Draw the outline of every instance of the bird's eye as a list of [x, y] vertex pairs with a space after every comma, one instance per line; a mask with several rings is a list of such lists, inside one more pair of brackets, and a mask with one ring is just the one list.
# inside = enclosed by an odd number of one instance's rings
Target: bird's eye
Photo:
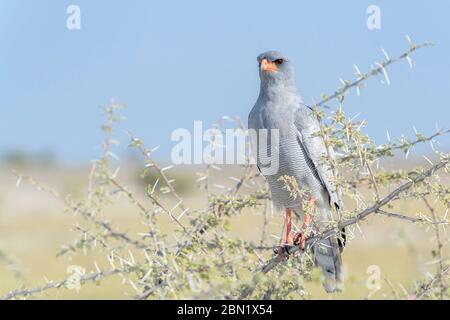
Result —
[[276, 63], [278, 65], [280, 65], [284, 63], [284, 59], [278, 59], [273, 62]]

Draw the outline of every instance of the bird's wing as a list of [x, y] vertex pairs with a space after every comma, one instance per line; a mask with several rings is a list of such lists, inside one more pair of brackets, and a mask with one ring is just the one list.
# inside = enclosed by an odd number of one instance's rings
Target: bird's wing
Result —
[[328, 152], [322, 137], [316, 135], [320, 130], [320, 125], [318, 121], [309, 111], [306, 105], [300, 105], [295, 114], [294, 121], [298, 132], [297, 139], [301, 147], [310, 163], [310, 165], [323, 186], [328, 192], [330, 199], [330, 204], [334, 204], [338, 209], [342, 209], [342, 200], [338, 190], [332, 181], [333, 173], [331, 168], [324, 159], [324, 157], [330, 157], [333, 161], [335, 157], [333, 149], [329, 146]]

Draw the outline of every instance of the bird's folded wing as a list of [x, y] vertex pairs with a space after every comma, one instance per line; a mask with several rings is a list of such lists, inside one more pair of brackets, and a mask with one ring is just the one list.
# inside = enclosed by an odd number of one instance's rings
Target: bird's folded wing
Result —
[[333, 173], [328, 161], [330, 160], [334, 160], [335, 156], [332, 147], [326, 148], [323, 138], [317, 135], [320, 131], [320, 125], [318, 121], [309, 111], [305, 105], [300, 105], [300, 106], [295, 115], [294, 120], [298, 133], [298, 141], [307, 159], [310, 166], [321, 183], [328, 193], [330, 198], [330, 204], [334, 204], [341, 211], [343, 206], [339, 191], [333, 182]]

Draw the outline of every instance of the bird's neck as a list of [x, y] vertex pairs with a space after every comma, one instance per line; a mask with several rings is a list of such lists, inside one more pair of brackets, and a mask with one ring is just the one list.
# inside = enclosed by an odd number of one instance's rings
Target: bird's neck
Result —
[[295, 85], [294, 81], [288, 80], [280, 81], [274, 80], [272, 81], [265, 81], [261, 82], [260, 93], [260, 97], [264, 97], [266, 100], [274, 101], [288, 97], [292, 98], [293, 97], [297, 97], [300, 99], [298, 91]]

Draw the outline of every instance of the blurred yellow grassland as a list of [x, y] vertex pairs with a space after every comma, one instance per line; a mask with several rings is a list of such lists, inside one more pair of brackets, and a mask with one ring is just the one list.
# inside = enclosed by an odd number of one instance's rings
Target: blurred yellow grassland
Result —
[[[72, 256], [55, 257], [63, 245], [71, 244], [77, 232], [72, 231], [74, 223], [80, 219], [65, 211], [63, 204], [46, 193], [42, 193], [25, 183], [16, 188], [16, 177], [4, 168], [0, 173], [0, 249], [15, 263], [0, 260], [0, 296], [21, 285], [34, 286], [43, 284], [47, 280], [60, 280], [68, 277], [67, 268], [72, 265], [83, 267], [88, 271], [95, 271], [95, 263], [102, 268], [108, 268], [106, 257], [89, 251]], [[424, 278], [425, 272], [435, 270], [436, 264], [428, 264], [434, 260], [430, 251], [435, 247], [432, 228], [427, 229], [411, 223], [374, 215], [360, 224], [344, 252], [343, 259], [347, 275], [345, 290], [342, 294], [333, 294], [332, 299], [348, 298], [353, 299], [370, 298], [383, 298], [387, 295], [391, 296], [393, 286], [396, 290], [411, 287], [416, 279]], [[86, 191], [89, 168], [49, 168], [42, 169], [25, 169], [24, 174], [29, 174], [44, 184], [51, 186], [63, 194], [71, 194], [75, 197], [82, 197]], [[101, 279], [102, 287], [90, 283], [83, 285], [79, 292], [75, 290], [52, 290], [37, 297], [48, 298], [94, 299], [107, 298], [130, 298], [134, 295], [133, 289], [122, 286], [120, 276]], [[264, 219], [264, 210], [248, 209], [241, 214], [231, 218], [231, 236], [259, 243]], [[132, 235], [145, 230], [136, 211], [123, 196], [116, 203], [102, 214], [113, 222], [115, 227]], [[172, 174], [178, 181], [186, 206], [193, 210], [203, 208], [207, 205], [207, 200], [203, 192], [197, 188], [195, 170], [191, 169], [184, 170], [174, 170]], [[149, 200], [145, 198], [145, 185], [139, 176], [139, 168], [120, 171], [118, 179], [125, 185], [144, 203]], [[422, 202], [401, 200], [391, 210], [414, 216], [420, 212], [427, 213], [426, 208]], [[240, 168], [227, 167], [223, 171], [214, 174], [211, 185], [215, 183], [226, 185], [229, 176], [239, 176]], [[371, 266], [376, 266], [381, 272], [381, 289], [375, 292], [367, 286]], [[280, 236], [282, 228], [282, 215], [270, 216], [267, 234]], [[319, 283], [308, 283], [307, 287], [314, 298], [328, 298]], [[163, 231], [171, 236], [172, 225], [166, 215], [161, 214], [158, 223]], [[278, 240], [274, 237], [269, 236], [270, 245], [276, 245]], [[23, 273], [23, 278], [17, 275], [16, 269]], [[244, 188], [242, 192], [251, 192]]]

